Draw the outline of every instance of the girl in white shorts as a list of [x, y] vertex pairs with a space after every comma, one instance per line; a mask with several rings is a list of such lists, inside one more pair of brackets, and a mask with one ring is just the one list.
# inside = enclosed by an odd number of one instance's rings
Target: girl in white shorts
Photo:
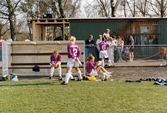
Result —
[[86, 71], [89, 76], [97, 76], [99, 73], [101, 76], [102, 80], [106, 80], [111, 76], [111, 72], [106, 71], [102, 66], [98, 66], [98, 62], [94, 62], [95, 59], [93, 55], [88, 56], [88, 57], [87, 61], [88, 60], [86, 64]]
[[65, 85], [67, 85], [69, 81], [69, 79], [75, 80], [74, 79], [71, 73], [72, 72], [72, 68], [75, 67], [76, 72], [77, 70], [78, 77], [78, 81], [81, 81], [82, 79], [81, 70], [80, 72], [79, 65], [81, 64], [79, 60], [80, 56], [81, 56], [81, 52], [80, 47], [74, 42], [76, 42], [76, 38], [73, 36], [70, 37], [70, 42], [67, 46], [68, 55], [67, 68], [67, 72], [65, 78], [65, 80], [60, 84]]
[[111, 60], [109, 58], [107, 51], [109, 48], [109, 47], [108, 43], [105, 42], [105, 38], [103, 36], [102, 41], [102, 42], [98, 44], [98, 49], [100, 52], [99, 51], [99, 56], [101, 63], [100, 63], [104, 68], [105, 62], [104, 64], [104, 59], [108, 60], [108, 62], [111, 66], [112, 65]]

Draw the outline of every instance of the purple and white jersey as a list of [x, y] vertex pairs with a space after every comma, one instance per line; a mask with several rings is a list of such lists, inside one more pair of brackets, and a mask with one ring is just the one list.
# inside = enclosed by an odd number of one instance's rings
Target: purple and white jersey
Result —
[[86, 64], [86, 69], [87, 73], [91, 73], [92, 70], [96, 70], [96, 64], [97, 63], [88, 61]]
[[68, 58], [72, 58], [73, 59], [78, 58], [79, 59], [81, 55], [81, 51], [79, 46], [76, 44], [70, 43], [70, 45], [69, 43], [67, 47], [68, 53]]
[[55, 58], [54, 54], [53, 53], [50, 57], [50, 63], [51, 63], [55, 62], [53, 63], [61, 62], [61, 57], [59, 53]]
[[109, 48], [109, 44], [106, 43], [106, 42], [102, 42], [98, 44], [100, 51], [104, 51], [108, 49]]

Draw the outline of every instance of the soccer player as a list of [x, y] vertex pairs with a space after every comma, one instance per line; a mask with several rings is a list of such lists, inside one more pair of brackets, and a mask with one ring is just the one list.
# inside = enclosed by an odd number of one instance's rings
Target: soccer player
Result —
[[55, 67], [56, 68], [58, 69], [59, 79], [60, 80], [62, 80], [62, 74], [61, 76], [62, 71], [61, 66], [61, 55], [60, 55], [58, 50], [54, 50], [53, 54], [51, 54], [50, 59], [50, 63], [51, 67], [50, 72], [50, 79], [54, 78], [53, 77]]
[[102, 38], [102, 42], [98, 44], [98, 49], [100, 52], [99, 51], [99, 56], [101, 63], [100, 63], [104, 68], [105, 62], [104, 64], [104, 59], [108, 60], [108, 62], [111, 66], [112, 65], [111, 61], [108, 56], [107, 50], [109, 49], [109, 43], [108, 45], [105, 41], [105, 38]]
[[73, 36], [70, 37], [70, 42], [67, 46], [68, 55], [67, 68], [67, 72], [65, 78], [65, 80], [60, 84], [65, 85], [67, 85], [69, 81], [69, 79], [75, 80], [75, 79], [72, 75], [72, 68], [75, 67], [76, 72], [77, 70], [78, 77], [78, 81], [81, 81], [82, 79], [81, 70], [80, 72], [79, 65], [81, 65], [80, 61], [79, 60], [81, 55], [81, 51], [79, 46], [74, 42], [76, 42], [76, 38]]
[[100, 74], [102, 79], [103, 82], [104, 80], [107, 81], [109, 77], [110, 77], [112, 72], [109, 72], [105, 70], [102, 66], [98, 66], [98, 62], [95, 62], [95, 57], [93, 55], [89, 55], [91, 56], [88, 56], [87, 60], [88, 60], [86, 64], [86, 70], [88, 75], [91, 76], [96, 76]]

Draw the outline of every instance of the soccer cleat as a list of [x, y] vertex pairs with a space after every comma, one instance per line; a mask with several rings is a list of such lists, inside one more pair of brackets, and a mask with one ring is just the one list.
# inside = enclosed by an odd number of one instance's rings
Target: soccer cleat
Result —
[[82, 81], [82, 79], [77, 79], [77, 81]]
[[50, 75], [49, 79], [53, 79], [52, 75], [51, 77]]
[[66, 84], [64, 80], [61, 84], [62, 85], [67, 85], [67, 82]]
[[59, 79], [59, 80], [63, 80], [61, 76]]
[[88, 80], [88, 77], [87, 76], [83, 76], [83, 80]]
[[107, 81], [109, 79], [105, 78], [104, 81]]
[[70, 80], [77, 80], [75, 78], [71, 78]]

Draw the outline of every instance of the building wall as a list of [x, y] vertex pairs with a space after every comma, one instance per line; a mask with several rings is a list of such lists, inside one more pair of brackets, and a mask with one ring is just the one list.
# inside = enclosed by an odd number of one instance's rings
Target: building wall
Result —
[[126, 26], [124, 25], [128, 22], [126, 21], [117, 21], [119, 20], [111, 21], [106, 21], [108, 20], [102, 21], [95, 21], [89, 20], [91, 21], [70, 21], [70, 35], [77, 36], [75, 37], [79, 40], [86, 40], [91, 33], [94, 37], [94, 41], [95, 40], [97, 39], [99, 34], [103, 34], [108, 27], [110, 30], [110, 34], [114, 35], [120, 28], [121, 30], [121, 27]]
[[[126, 41], [128, 37], [127, 36], [132, 33], [133, 36], [140, 39], [136, 39], [140, 42], [143, 42], [143, 37], [149, 36], [150, 37], [151, 37], [153, 33], [155, 37], [156, 36], [157, 39], [156, 44], [167, 44], [167, 34], [166, 30], [167, 26], [167, 19], [165, 18], [155, 18], [137, 19], [130, 19], [126, 18], [128, 19], [118, 19], [112, 20], [108, 19], [96, 20], [91, 19], [83, 20], [70, 20], [70, 35], [77, 36], [75, 37], [79, 40], [86, 40], [91, 33], [94, 37], [94, 40], [97, 40], [99, 34], [103, 34], [105, 32], [106, 28], [109, 28], [110, 30], [110, 34], [113, 35], [117, 34], [118, 35], [126, 34], [127, 31], [127, 35], [123, 35], [126, 39]], [[139, 25], [142, 23], [146, 28], [148, 25], [150, 33], [149, 31], [145, 34], [141, 36], [142, 31], [142, 25]], [[133, 34], [133, 29], [135, 28], [138, 33]], [[130, 34], [129, 32], [130, 30]], [[140, 44], [142, 43], [138, 43]], [[156, 27], [158, 28], [155, 28]]]
[[157, 37], [160, 37], [158, 39], [158, 43], [161, 44], [167, 44], [167, 20], [159, 20], [158, 24], [159, 22], [158, 31], [160, 34], [161, 35]]

